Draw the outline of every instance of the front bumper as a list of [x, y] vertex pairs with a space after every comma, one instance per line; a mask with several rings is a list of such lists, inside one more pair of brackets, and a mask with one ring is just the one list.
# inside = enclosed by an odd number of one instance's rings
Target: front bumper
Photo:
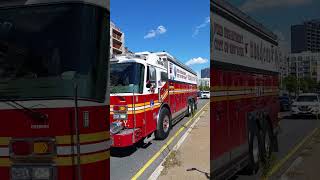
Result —
[[136, 129], [126, 129], [122, 130], [118, 133], [117, 134], [113, 134], [111, 138], [112, 144], [111, 146], [114, 147], [128, 147], [133, 145], [141, 139], [141, 136], [138, 136], [141, 134], [141, 130], [138, 128]]
[[320, 114], [320, 112], [318, 108], [311, 108], [307, 110], [301, 110], [298, 108], [292, 108], [291, 110], [291, 114], [294, 115], [316, 115]]

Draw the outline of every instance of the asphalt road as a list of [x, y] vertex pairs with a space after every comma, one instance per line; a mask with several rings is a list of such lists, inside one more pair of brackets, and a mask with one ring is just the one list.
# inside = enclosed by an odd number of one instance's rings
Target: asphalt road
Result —
[[[158, 152], [161, 148], [175, 133], [179, 128], [187, 122], [189, 118], [185, 116], [185, 118], [175, 125], [173, 127], [168, 138], [165, 140], [160, 141], [154, 140], [146, 147], [132, 147], [124, 149], [111, 149], [111, 180], [122, 180], [131, 179], [148, 161], [152, 156]], [[149, 166], [139, 178], [140, 179], [148, 179], [149, 177], [161, 162], [165, 158], [168, 153], [174, 146], [187, 129], [186, 127], [173, 142], [169, 145], [167, 149], [163, 151], [161, 155]], [[206, 100], [199, 99], [198, 104], [198, 111], [206, 104], [210, 101]]]
[[[278, 137], [279, 143], [279, 152], [275, 153], [277, 160], [283, 159], [289, 152], [296, 145], [312, 132], [316, 127], [320, 127], [320, 120], [312, 119], [314, 118], [309, 118], [293, 119], [289, 117], [286, 118], [281, 120], [281, 132]], [[259, 179], [259, 175], [253, 176], [244, 176], [240, 175], [242, 176], [236, 176], [232, 179], [239, 180], [252, 180]]]

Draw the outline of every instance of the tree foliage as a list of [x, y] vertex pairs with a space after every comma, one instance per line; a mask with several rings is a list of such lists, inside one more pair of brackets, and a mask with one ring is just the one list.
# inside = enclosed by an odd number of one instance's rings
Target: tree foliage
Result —
[[303, 78], [299, 78], [299, 80], [296, 76], [290, 75], [283, 79], [283, 84], [286, 89], [289, 93], [298, 93], [299, 90], [305, 92], [312, 92], [316, 90], [320, 85], [320, 84], [318, 84], [316, 80], [308, 77]]

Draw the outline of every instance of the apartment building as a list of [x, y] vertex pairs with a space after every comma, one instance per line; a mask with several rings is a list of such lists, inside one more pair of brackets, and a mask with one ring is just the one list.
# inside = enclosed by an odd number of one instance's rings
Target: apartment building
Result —
[[110, 54], [111, 56], [114, 55], [121, 54], [125, 53], [125, 36], [123, 32], [112, 22], [110, 22], [110, 46], [111, 46], [110, 50]]
[[313, 53], [309, 51], [305, 52], [297, 53], [294, 53], [290, 54], [288, 58], [289, 58], [289, 74], [292, 75], [297, 76], [295, 77], [299, 78], [309, 77], [317, 81], [320, 81], [320, 53]]

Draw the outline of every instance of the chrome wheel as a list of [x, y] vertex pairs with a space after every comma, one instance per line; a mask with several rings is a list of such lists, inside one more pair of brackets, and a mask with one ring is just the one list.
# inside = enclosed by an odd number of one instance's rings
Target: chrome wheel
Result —
[[165, 133], [168, 132], [170, 125], [170, 120], [168, 116], [165, 116], [163, 120], [163, 130]]
[[268, 131], [266, 131], [265, 136], [265, 141], [264, 145], [265, 147], [266, 155], [269, 156], [271, 147], [271, 144]]
[[258, 141], [256, 136], [251, 137], [253, 138], [253, 149], [252, 154], [253, 152], [253, 157], [254, 163], [258, 163], [259, 161], [259, 146]]

